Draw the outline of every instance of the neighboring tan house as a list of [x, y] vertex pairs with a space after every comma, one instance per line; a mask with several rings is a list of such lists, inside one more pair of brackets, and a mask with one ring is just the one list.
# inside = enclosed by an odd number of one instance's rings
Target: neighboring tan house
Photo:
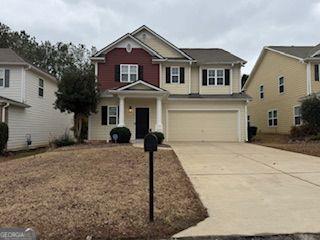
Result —
[[167, 141], [223, 141], [242, 142], [247, 139], [247, 122], [246, 108], [249, 97], [241, 91], [241, 68], [245, 63], [245, 61], [222, 49], [212, 48], [208, 49], [198, 48], [178, 48], [146, 26], [143, 26], [133, 32], [126, 34], [96, 53], [91, 59], [95, 66], [96, 74], [102, 90], [102, 96], [98, 112], [89, 117], [89, 130], [88, 134], [90, 140], [103, 140], [110, 139], [109, 134], [110, 130], [117, 126], [125, 126], [129, 128], [132, 134], [132, 139], [141, 139], [150, 131], [159, 131], [164, 133]]
[[296, 126], [302, 124], [300, 110], [301, 100], [305, 97], [314, 93], [320, 92], [319, 72], [320, 56], [320, 44], [316, 46], [272, 46], [264, 47], [244, 87], [246, 91], [253, 99], [248, 106], [248, 112], [250, 124], [258, 127], [258, 131], [266, 133], [275, 133], [288, 134], [292, 126]]
[[8, 123], [9, 129], [9, 140], [7, 146], [7, 150], [17, 150], [27, 148], [26, 140], [31, 137], [32, 143], [29, 147], [37, 147], [47, 145], [50, 139], [60, 136], [70, 129], [72, 125], [72, 115], [63, 113], [58, 110], [54, 109], [54, 103], [56, 98], [55, 93], [57, 90], [57, 79], [22, 59], [12, 49], [6, 48], [0, 48], [0, 121]]

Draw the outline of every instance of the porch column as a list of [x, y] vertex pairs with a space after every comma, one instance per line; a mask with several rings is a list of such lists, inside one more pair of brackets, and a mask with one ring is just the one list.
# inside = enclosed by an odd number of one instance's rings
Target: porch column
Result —
[[124, 99], [126, 99], [122, 96], [119, 96], [119, 122], [118, 126], [121, 127], [125, 126], [124, 121]]
[[161, 132], [163, 132], [162, 115], [162, 101], [161, 97], [158, 97], [156, 101], [156, 123], [155, 130]]

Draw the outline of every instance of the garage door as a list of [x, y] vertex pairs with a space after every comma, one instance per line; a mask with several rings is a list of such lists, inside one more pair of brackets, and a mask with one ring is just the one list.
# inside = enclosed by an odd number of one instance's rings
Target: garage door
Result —
[[231, 141], [235, 142], [239, 141], [238, 111], [211, 111], [207, 110], [203, 111], [199, 111], [173, 110], [168, 111], [168, 140], [171, 141]]

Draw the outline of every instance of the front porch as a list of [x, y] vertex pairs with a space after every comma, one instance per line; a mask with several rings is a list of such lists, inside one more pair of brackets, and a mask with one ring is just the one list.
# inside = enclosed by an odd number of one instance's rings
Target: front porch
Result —
[[90, 116], [89, 121], [89, 140], [109, 140], [110, 138], [109, 134], [112, 129], [117, 126], [122, 127], [124, 126], [130, 129], [132, 135], [130, 140], [142, 139], [150, 131], [155, 131], [164, 132], [164, 116], [163, 101], [168, 97], [168, 92], [155, 86], [149, 84], [142, 81], [137, 81], [137, 82], [127, 85], [118, 89], [110, 90], [103, 94], [97, 114]]

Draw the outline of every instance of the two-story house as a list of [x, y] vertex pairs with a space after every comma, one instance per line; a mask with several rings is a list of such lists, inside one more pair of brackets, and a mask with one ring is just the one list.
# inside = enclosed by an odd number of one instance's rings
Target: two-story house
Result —
[[15, 53], [12, 49], [6, 48], [0, 48], [0, 121], [8, 123], [9, 129], [9, 138], [7, 146], [7, 150], [17, 150], [27, 148], [27, 140], [31, 139], [32, 143], [29, 147], [32, 148], [47, 145], [50, 139], [60, 136], [71, 128], [73, 116], [69, 114], [62, 113], [58, 110], [54, 109], [54, 103], [56, 98], [55, 93], [57, 90], [57, 79], [40, 69], [27, 62]]
[[246, 91], [253, 99], [248, 106], [248, 112], [250, 124], [258, 127], [259, 131], [265, 133], [273, 133], [288, 134], [292, 126], [297, 126], [301, 124], [301, 120], [300, 105], [303, 98], [312, 94], [320, 92], [319, 72], [320, 56], [320, 44], [313, 46], [270, 46], [264, 47], [244, 87]]
[[97, 113], [90, 116], [89, 121], [89, 140], [104, 140], [109, 139], [109, 131], [116, 126], [127, 126], [132, 133], [132, 139], [139, 139], [144, 137], [150, 130], [164, 132], [167, 141], [227, 141], [242, 142], [247, 139], [247, 102], [249, 98], [246, 94], [241, 92], [241, 68], [246, 62], [240, 58], [222, 49], [214, 48], [207, 49], [189, 48], [182, 49], [177, 47], [146, 26], [142, 26], [131, 33], [126, 34], [99, 51], [91, 58], [95, 66], [96, 73], [102, 92], [101, 101]]

